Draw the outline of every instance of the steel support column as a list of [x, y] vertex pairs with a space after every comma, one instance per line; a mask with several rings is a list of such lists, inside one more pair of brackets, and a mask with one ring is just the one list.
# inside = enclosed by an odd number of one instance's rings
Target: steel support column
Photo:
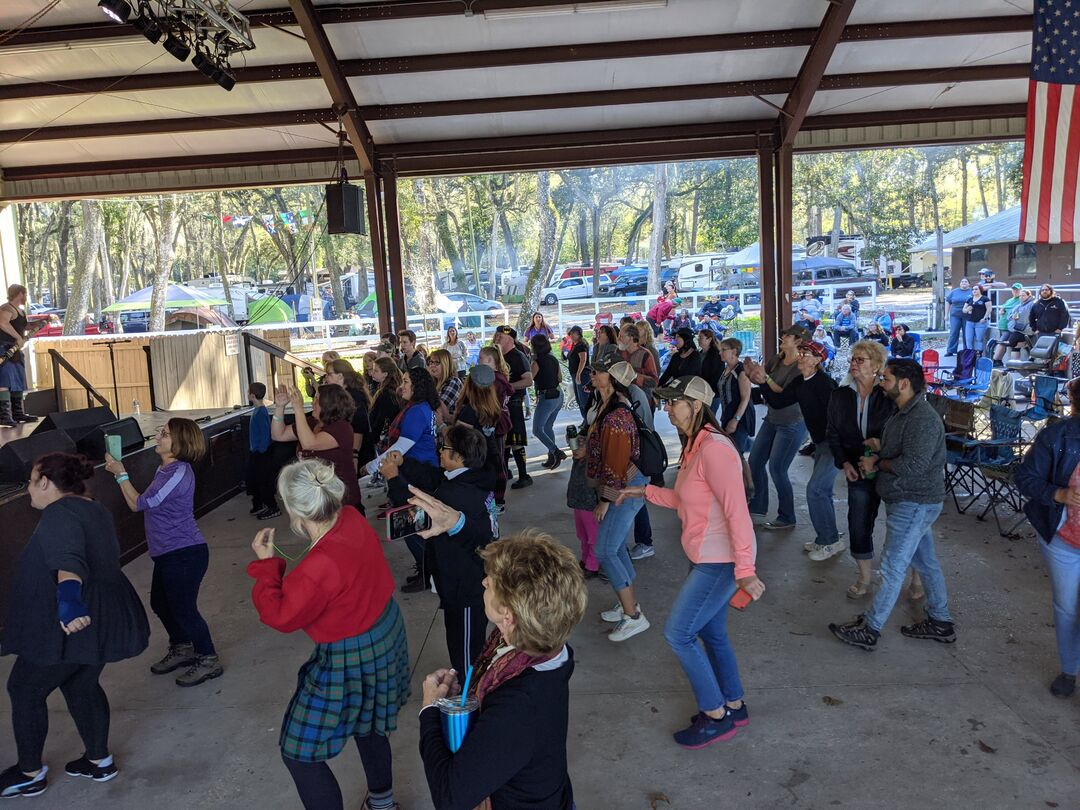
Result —
[[790, 326], [793, 322], [792, 311], [792, 246], [793, 240], [792, 217], [793, 198], [792, 187], [792, 149], [790, 145], [784, 145], [772, 154], [774, 188], [777, 284], [776, 302], [778, 331]]
[[371, 244], [372, 259], [374, 270], [377, 315], [381, 334], [391, 331], [391, 309], [384, 249], [384, 237], [381, 212], [381, 197], [378, 178], [373, 172], [366, 172], [364, 176], [367, 205], [368, 228]]
[[761, 319], [761, 356], [767, 359], [776, 354], [780, 330], [778, 315], [778, 286], [776, 260], [774, 178], [773, 167], [773, 145], [771, 140], [763, 140], [757, 151], [759, 196], [760, 261]]
[[408, 329], [400, 232], [400, 222], [397, 189], [397, 175], [392, 171], [384, 169], [382, 179], [384, 202], [385, 232], [387, 249], [387, 268], [389, 276], [394, 327], [398, 331]]

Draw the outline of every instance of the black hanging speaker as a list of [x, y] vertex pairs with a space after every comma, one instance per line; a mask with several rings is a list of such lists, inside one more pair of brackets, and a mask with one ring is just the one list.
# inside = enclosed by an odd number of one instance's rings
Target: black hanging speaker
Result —
[[95, 426], [76, 442], [77, 450], [92, 461], [103, 461], [107, 447], [105, 435], [117, 435], [121, 437], [122, 450], [124, 454], [143, 448], [145, 440], [138, 422], [132, 416], [125, 419]]
[[41, 433], [36, 432], [23, 438], [10, 441], [0, 447], [0, 482], [24, 484], [28, 482], [35, 461], [42, 456], [54, 452], [60, 452], [72, 454], [76, 452], [76, 444], [67, 433], [56, 430]]
[[329, 234], [358, 234], [362, 235], [366, 233], [360, 187], [344, 182], [325, 185], [326, 210]]
[[49, 413], [38, 425], [34, 431], [34, 435], [55, 431], [66, 432], [76, 443], [96, 426], [117, 421], [111, 409], [104, 406], [70, 411]]

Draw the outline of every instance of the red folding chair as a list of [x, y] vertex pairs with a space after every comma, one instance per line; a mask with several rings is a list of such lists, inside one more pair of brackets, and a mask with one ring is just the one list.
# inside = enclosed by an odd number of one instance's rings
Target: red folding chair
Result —
[[939, 353], [935, 350], [931, 349], [922, 350], [921, 361], [925, 380], [927, 384], [935, 384], [939, 383], [938, 374], [940, 367]]

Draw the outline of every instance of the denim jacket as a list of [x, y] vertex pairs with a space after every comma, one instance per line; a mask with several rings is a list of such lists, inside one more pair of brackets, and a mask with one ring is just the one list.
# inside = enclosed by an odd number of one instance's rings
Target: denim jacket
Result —
[[1024, 505], [1024, 511], [1040, 538], [1049, 543], [1056, 534], [1062, 517], [1063, 505], [1056, 502], [1054, 496], [1057, 489], [1067, 488], [1074, 471], [1080, 460], [1080, 418], [1069, 418], [1047, 427], [1038, 434], [1015, 473], [1015, 481], [1022, 495], [1028, 499]]

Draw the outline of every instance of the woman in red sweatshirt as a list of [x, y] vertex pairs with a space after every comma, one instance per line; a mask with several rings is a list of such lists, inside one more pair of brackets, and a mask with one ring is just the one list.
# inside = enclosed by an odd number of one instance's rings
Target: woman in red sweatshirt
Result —
[[683, 444], [683, 454], [673, 489], [631, 486], [621, 491], [620, 499], [644, 495], [649, 502], [677, 510], [683, 528], [681, 542], [693, 568], [675, 601], [663, 633], [690, 680], [699, 709], [688, 728], [673, 734], [676, 744], [694, 750], [731, 737], [749, 722], [736, 660], [726, 629], [727, 606], [739, 588], [757, 600], [765, 590], [755, 573], [756, 543], [741, 474], [741, 456], [718, 423], [710, 407], [715, 391], [700, 377], [684, 375], [654, 393], [664, 401], [671, 422], [677, 429]]
[[248, 574], [256, 580], [251, 597], [263, 623], [284, 633], [303, 630], [317, 645], [299, 673], [298, 685], [284, 717], [279, 744], [305, 810], [339, 810], [344, 806], [340, 788], [326, 761], [338, 755], [352, 736], [359, 750], [369, 789], [363, 810], [387, 810], [394, 807], [389, 733], [396, 728], [398, 712], [409, 696], [410, 666], [403, 619], [393, 598], [394, 583], [376, 534], [355, 508], [342, 505], [346, 487], [328, 462], [311, 458], [283, 468], [277, 485], [293, 531], [310, 543], [304, 555], [287, 577], [285, 560], [274, 557], [274, 529], [263, 529], [251, 544], [258, 559], [248, 565]]

